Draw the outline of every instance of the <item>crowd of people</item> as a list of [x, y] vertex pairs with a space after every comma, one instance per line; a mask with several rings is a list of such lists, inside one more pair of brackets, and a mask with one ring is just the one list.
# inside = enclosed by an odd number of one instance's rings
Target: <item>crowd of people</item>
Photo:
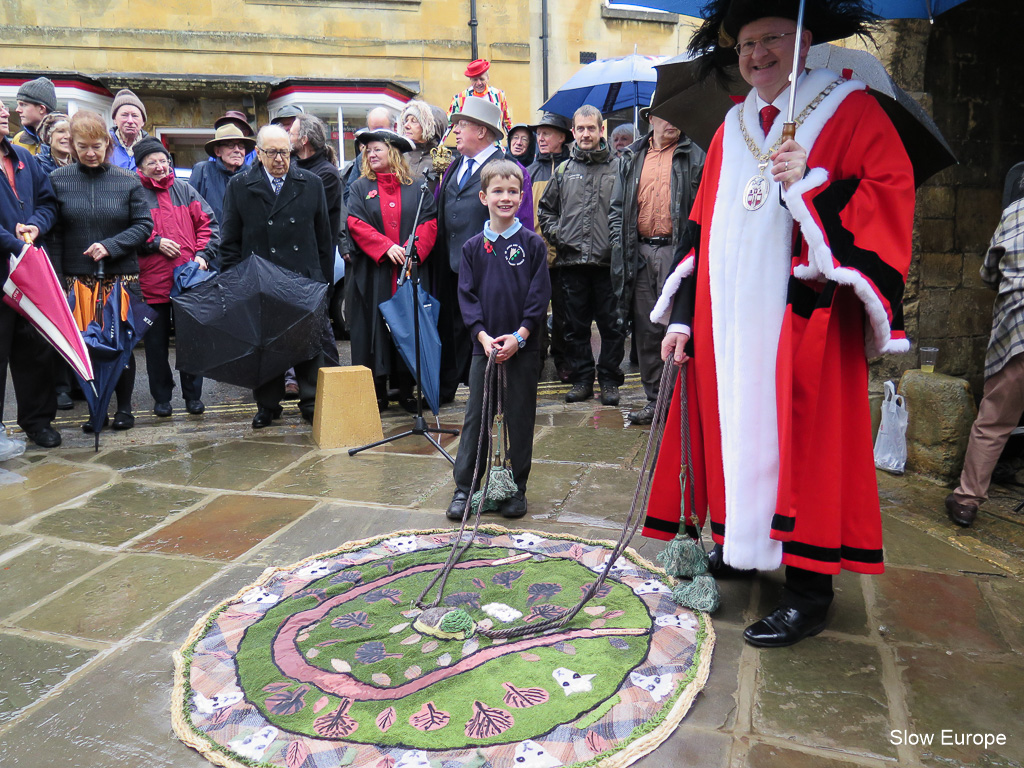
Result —
[[[365, 128], [356, 132], [357, 158], [341, 168], [327, 124], [295, 107], [284, 107], [257, 133], [243, 112], [230, 110], [213, 122], [214, 135], [204, 146], [208, 159], [195, 163], [187, 180], [176, 178], [170, 150], [146, 131], [147, 105], [128, 88], [114, 95], [109, 127], [93, 112], [58, 113], [55, 87], [46, 76], [23, 83], [16, 97], [21, 130], [12, 137], [5, 106], [0, 151], [13, 170], [0, 198], [6, 249], [17, 254], [27, 239], [45, 246], [56, 272], [83, 308], [118, 280], [132, 301], [145, 303], [155, 314], [143, 344], [154, 415], [171, 417], [174, 377], [169, 360], [174, 323], [171, 293], [175, 269], [193, 260], [200, 270], [227, 270], [253, 253], [319, 282], [333, 283], [336, 256], [346, 261], [345, 318], [353, 363], [372, 370], [380, 410], [393, 403], [415, 412], [414, 380], [395, 348], [377, 306], [395, 292], [423, 183], [428, 190], [415, 234], [424, 285], [441, 301], [442, 402], [451, 402], [459, 385], [469, 382], [473, 345], [457, 297], [463, 245], [482, 231], [491, 214], [481, 197], [483, 172], [494, 161], [514, 162], [524, 176], [516, 215], [522, 226], [544, 237], [552, 294], [550, 310], [537, 328], [536, 378], [541, 376], [549, 348], [559, 379], [570, 384], [569, 403], [592, 398], [596, 379], [602, 404], [617, 405], [626, 334], [631, 326], [645, 352], [640, 363], [645, 382], [658, 380], [661, 368], [650, 352], [659, 328], [642, 317], [655, 287], [643, 280], [640, 303], [633, 307], [637, 273], [663, 280], [664, 266], [648, 268], [647, 243], [656, 242], [663, 263], [672, 252], [672, 219], [691, 204], [703, 154], [677, 131], [666, 140], [658, 130], [636, 141], [632, 125], [621, 125], [606, 138], [604, 116], [592, 106], [572, 117], [545, 112], [537, 123], [514, 123], [504, 91], [489, 84], [489, 61], [475, 60], [464, 71], [470, 86], [454, 96], [447, 110], [412, 99], [398, 115], [384, 105], [368, 111]], [[0, 307], [0, 367], [12, 370], [19, 425], [36, 445], [51, 448], [62, 444], [53, 422], [57, 410], [71, 409], [78, 384], [72, 371], [10, 307]], [[282, 398], [298, 398], [301, 416], [312, 421], [318, 368], [339, 362], [330, 320], [326, 320], [319, 355], [254, 388], [256, 430], [280, 417]], [[618, 179], [636, 149], [654, 140], [662, 153], [674, 136], [688, 159], [653, 177]], [[134, 357], [118, 380], [111, 427], [122, 431], [134, 427]], [[179, 370], [178, 385], [188, 414], [202, 414], [202, 377]], [[439, 174], [431, 152], [454, 136], [454, 160]], [[650, 404], [628, 414], [634, 423], [650, 423], [656, 389], [644, 386]], [[603, 343], [596, 364], [590, 349], [590, 327], [596, 321]], [[629, 232], [622, 237], [614, 213], [625, 209]], [[661, 229], [650, 229], [657, 211]]]

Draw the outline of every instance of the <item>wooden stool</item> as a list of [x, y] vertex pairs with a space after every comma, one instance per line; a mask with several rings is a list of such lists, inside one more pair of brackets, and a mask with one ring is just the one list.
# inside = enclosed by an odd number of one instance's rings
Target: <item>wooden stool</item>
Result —
[[321, 449], [356, 446], [382, 439], [382, 428], [371, 370], [364, 366], [322, 367], [318, 374], [315, 404], [315, 413], [312, 432], [315, 441]]

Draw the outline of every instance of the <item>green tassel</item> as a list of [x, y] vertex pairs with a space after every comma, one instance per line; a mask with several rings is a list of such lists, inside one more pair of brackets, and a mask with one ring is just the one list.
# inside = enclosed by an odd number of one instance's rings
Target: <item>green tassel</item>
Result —
[[[487, 497], [484, 503], [483, 511], [497, 511], [501, 503], [511, 498], [518, 489], [513, 477], [511, 469], [504, 467], [493, 467], [490, 472], [490, 478], [487, 488]], [[483, 490], [479, 490], [473, 494], [471, 502], [471, 509], [475, 510], [479, 504]]]
[[678, 584], [673, 591], [673, 598], [679, 604], [692, 609], [708, 613], [716, 611], [720, 605], [720, 594], [718, 586], [714, 578], [709, 574], [696, 575], [691, 581]]
[[700, 574], [706, 573], [708, 566], [708, 556], [698, 541], [684, 534], [678, 534], [663, 551], [658, 554], [657, 558], [662, 564], [669, 575], [679, 578], [693, 578]]

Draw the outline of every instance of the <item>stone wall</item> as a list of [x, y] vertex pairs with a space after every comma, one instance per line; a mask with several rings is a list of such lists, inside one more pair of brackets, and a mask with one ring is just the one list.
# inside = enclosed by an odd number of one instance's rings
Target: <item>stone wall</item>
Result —
[[[914, 259], [905, 303], [908, 335], [919, 345], [940, 347], [937, 371], [969, 380], [976, 397], [981, 395], [984, 356], [990, 329], [994, 292], [982, 285], [977, 271], [1000, 215], [1004, 176], [1011, 166], [1024, 159], [1024, 104], [1018, 95], [1024, 72], [1024, 62], [1016, 53], [1018, 33], [1024, 22], [1024, 3], [968, 2], [936, 18], [933, 26], [922, 20], [894, 23], [884, 46], [894, 79], [923, 101], [959, 159], [959, 164], [933, 177], [918, 191]], [[877, 378], [898, 378], [903, 371], [917, 366], [916, 353], [875, 361], [872, 371]]]

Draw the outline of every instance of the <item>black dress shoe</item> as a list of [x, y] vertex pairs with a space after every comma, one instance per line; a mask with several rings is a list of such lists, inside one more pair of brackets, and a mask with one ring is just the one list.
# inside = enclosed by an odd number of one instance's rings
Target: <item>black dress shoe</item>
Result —
[[70, 410], [74, 408], [74, 403], [69, 393], [65, 392], [58, 392], [56, 396], [56, 406], [58, 410]]
[[752, 576], [756, 571], [752, 570], [741, 570], [725, 563], [724, 558], [723, 546], [715, 543], [708, 555], [708, 571], [716, 578], [740, 578]]
[[527, 511], [527, 501], [524, 493], [520, 491], [516, 491], [509, 499], [501, 503], [499, 507], [499, 512], [504, 518], [513, 519], [523, 517]]
[[27, 437], [31, 440], [38, 446], [44, 448], [54, 448], [60, 446], [62, 442], [62, 438], [59, 432], [51, 427], [47, 426], [39, 430], [30, 432], [26, 432]]
[[153, 410], [155, 415], [162, 418], [170, 417], [173, 412], [172, 407], [170, 402], [159, 402], [154, 404]]
[[132, 413], [124, 411], [117, 411], [112, 422], [111, 427], [112, 429], [122, 431], [132, 429], [135, 424], [135, 418]]
[[957, 502], [954, 495], [950, 493], [945, 500], [945, 506], [948, 516], [952, 522], [962, 527], [967, 527], [971, 526], [977, 517], [978, 507]]
[[469, 496], [467, 492], [458, 488], [454, 493], [450, 504], [446, 512], [447, 519], [459, 521], [463, 520], [463, 515], [466, 505], [467, 500]]
[[205, 405], [202, 400], [198, 399], [186, 400], [186, 409], [189, 414], [198, 415], [204, 413], [205, 409]]
[[807, 637], [815, 636], [825, 629], [827, 622], [826, 614], [808, 614], [795, 609], [780, 606], [767, 616], [746, 628], [744, 632], [744, 640], [753, 646], [770, 648], [790, 646]]
[[272, 421], [280, 417], [282, 410], [280, 407], [275, 410], [261, 407], [252, 420], [252, 429], [260, 429], [271, 425]]

